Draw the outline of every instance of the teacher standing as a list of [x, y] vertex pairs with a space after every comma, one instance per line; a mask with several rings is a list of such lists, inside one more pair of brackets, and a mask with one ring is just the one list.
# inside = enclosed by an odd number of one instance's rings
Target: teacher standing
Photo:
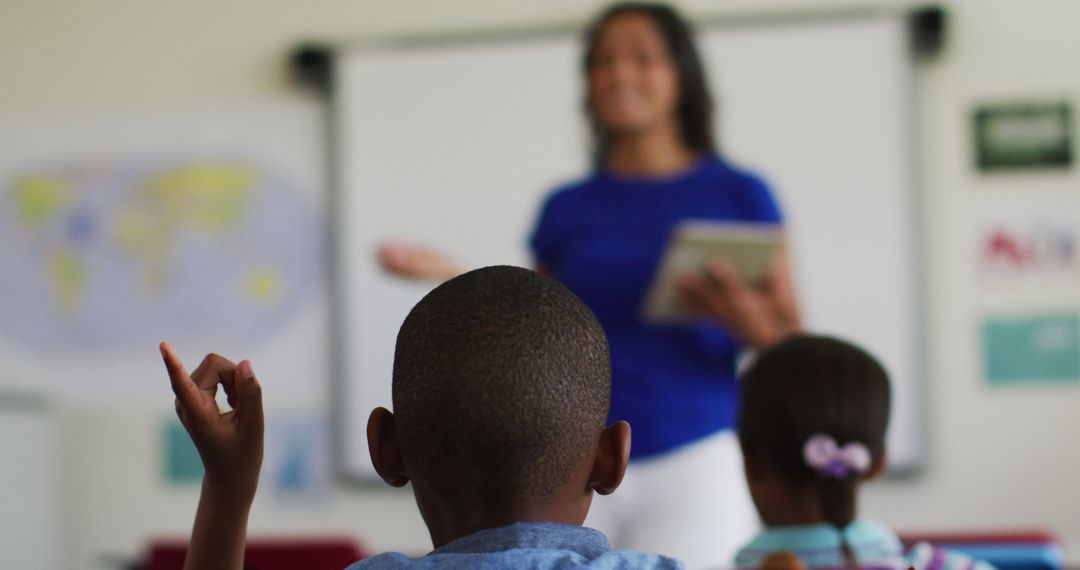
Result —
[[[623, 485], [615, 495], [595, 501], [585, 524], [603, 530], [617, 547], [657, 552], [681, 558], [689, 568], [730, 567], [734, 551], [754, 533], [757, 523], [742, 474], [740, 449], [733, 433], [737, 404], [736, 367], [741, 351], [768, 346], [799, 325], [787, 258], [779, 254], [764, 282], [752, 286], [741, 281], [729, 263], [720, 258], [700, 272], [684, 275], [679, 283], [683, 303], [702, 315], [699, 325], [661, 326], [642, 321], [641, 306], [673, 228], [687, 219], [781, 224], [781, 213], [765, 181], [719, 157], [713, 135], [713, 102], [690, 27], [671, 7], [648, 3], [619, 3], [607, 9], [586, 31], [583, 68], [587, 86], [586, 108], [593, 139], [593, 172], [584, 179], [556, 190], [546, 198], [529, 241], [538, 270], [559, 279], [593, 310], [609, 337], [613, 371], [613, 393], [609, 421], [626, 420], [632, 425], [632, 462]], [[422, 278], [447, 278], [461, 271], [443, 255], [425, 247], [391, 244], [379, 251], [384, 266], [395, 273]]]

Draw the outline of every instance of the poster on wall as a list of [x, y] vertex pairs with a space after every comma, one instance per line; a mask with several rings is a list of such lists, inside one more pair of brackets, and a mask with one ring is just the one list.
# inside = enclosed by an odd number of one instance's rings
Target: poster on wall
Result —
[[[259, 475], [259, 486], [270, 500], [287, 505], [301, 505], [325, 501], [333, 484], [332, 460], [330, 460], [328, 418], [322, 413], [287, 412], [281, 413], [271, 412], [266, 418], [265, 455]], [[161, 439], [158, 447], [161, 477], [163, 484], [174, 487], [198, 487], [202, 482], [204, 473], [202, 460], [183, 424], [174, 416], [166, 416], [161, 423]]]
[[1080, 277], [1080, 197], [1051, 203], [1043, 202], [1037, 205], [1007, 204], [984, 208], [976, 219], [972, 241], [969, 245], [978, 283], [983, 290], [1006, 291], [1020, 291], [1027, 290], [1040, 295], [1049, 290], [1074, 290]]
[[1018, 385], [1038, 383], [1068, 384], [1080, 384], [1080, 314], [1072, 311], [1064, 311], [1055, 313], [992, 316], [984, 319], [981, 325], [984, 376], [990, 385]]
[[209, 351], [237, 360], [249, 358], [267, 389], [267, 403], [325, 396], [316, 389], [327, 381], [326, 329], [325, 192], [323, 188], [321, 118], [317, 105], [302, 103], [226, 109], [78, 117], [0, 117], [0, 291], [0, 361], [6, 362], [6, 376], [31, 382], [64, 405], [128, 405], [136, 402], [171, 407], [172, 399], [156, 347], [161, 340], [170, 340], [192, 370]]
[[1018, 170], [1069, 168], [1072, 163], [1073, 148], [1072, 117], [1071, 107], [1067, 102], [1031, 103], [996, 103], [979, 105], [973, 113], [973, 131], [978, 169], [985, 172]]
[[324, 414], [289, 413], [285, 414], [272, 414], [267, 417], [266, 432], [266, 448], [260, 485], [274, 501], [286, 505], [302, 505], [306, 503], [321, 503], [327, 501], [333, 482], [329, 424], [329, 418]]
[[[328, 423], [326, 414], [310, 413], [272, 413], [266, 415], [264, 459], [260, 475], [260, 486], [269, 500], [286, 505], [302, 505], [306, 503], [320, 503], [327, 499], [333, 483]], [[197, 449], [180, 421], [174, 416], [167, 416], [160, 424], [159, 460], [161, 479], [167, 485], [177, 487], [196, 487], [203, 481], [204, 469]]]

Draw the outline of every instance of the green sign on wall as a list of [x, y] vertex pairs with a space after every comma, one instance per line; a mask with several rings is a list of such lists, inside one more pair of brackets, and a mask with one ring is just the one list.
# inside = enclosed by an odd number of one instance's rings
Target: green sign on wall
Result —
[[1068, 103], [991, 104], [978, 106], [974, 114], [974, 133], [978, 167], [983, 171], [1040, 168], [1068, 168], [1072, 161], [1072, 113]]
[[1073, 313], [1051, 314], [987, 318], [982, 325], [983, 356], [985, 375], [989, 383], [996, 385], [1011, 384], [1080, 382], [1080, 315]]

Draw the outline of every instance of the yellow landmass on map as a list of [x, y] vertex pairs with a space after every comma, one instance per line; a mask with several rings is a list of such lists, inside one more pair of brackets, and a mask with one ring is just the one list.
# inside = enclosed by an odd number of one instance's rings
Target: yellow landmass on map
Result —
[[147, 239], [157, 234], [153, 221], [142, 209], [129, 208], [122, 211], [115, 219], [115, 237], [125, 247], [134, 248], [138, 247]]
[[[251, 190], [258, 183], [259, 175], [254, 170], [241, 166], [202, 164], [162, 171], [152, 176], [139, 187], [125, 208], [119, 212], [114, 220], [114, 235], [119, 245], [142, 262], [141, 279], [144, 289], [150, 292], [158, 292], [166, 286], [168, 277], [169, 254], [174, 245], [178, 232], [188, 229], [202, 230], [216, 234], [234, 228], [245, 213], [250, 201]], [[253, 287], [265, 296], [270, 289], [266, 284]]]
[[47, 259], [48, 269], [53, 279], [57, 303], [60, 314], [69, 317], [75, 315], [79, 308], [82, 295], [88, 280], [88, 273], [86, 265], [73, 251], [61, 249], [50, 253]]
[[244, 280], [242, 291], [245, 297], [257, 303], [270, 304], [280, 301], [283, 291], [282, 277], [278, 270], [271, 268], [263, 268], [250, 272]]
[[59, 211], [68, 206], [72, 200], [71, 190], [68, 181], [60, 177], [42, 176], [29, 176], [15, 182], [11, 188], [17, 219], [29, 225], [38, 225], [48, 220]]
[[141, 281], [142, 289], [149, 292], [158, 292], [166, 286], [167, 251], [171, 246], [177, 223], [162, 218], [168, 218], [169, 214], [156, 208], [149, 208], [132, 205], [120, 211], [114, 221], [114, 235], [118, 243], [123, 249], [141, 261]]
[[145, 194], [152, 199], [158, 201], [164, 212], [169, 212], [184, 221], [210, 231], [219, 231], [232, 227], [243, 214], [250, 198], [250, 191], [258, 179], [258, 174], [249, 168], [234, 166], [208, 165], [197, 165], [163, 172], [149, 179], [145, 186]]

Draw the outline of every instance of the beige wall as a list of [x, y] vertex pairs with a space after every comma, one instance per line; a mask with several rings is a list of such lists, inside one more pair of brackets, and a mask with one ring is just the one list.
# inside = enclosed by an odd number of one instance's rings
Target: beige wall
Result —
[[968, 243], [981, 211], [1055, 203], [1080, 228], [1080, 179], [1076, 172], [980, 176], [974, 171], [968, 117], [974, 102], [1040, 98], [1065, 98], [1077, 107], [1080, 79], [1071, 69], [1080, 53], [1080, 38], [1068, 25], [1080, 16], [1080, 2], [993, 0], [957, 2], [950, 48], [941, 62], [920, 68], [917, 102], [925, 234], [928, 362], [927, 390], [931, 460], [924, 477], [911, 483], [883, 485], [869, 493], [866, 506], [902, 528], [969, 526], [1050, 527], [1065, 537], [1072, 561], [1080, 560], [1080, 493], [1073, 487], [1080, 474], [1080, 454], [1072, 441], [1080, 432], [1080, 383], [1066, 387], [992, 388], [982, 383], [978, 321], [987, 312], [1038, 310], [1080, 310], [1080, 286], [990, 291], [978, 282]]
[[[972, 211], [982, 206], [1064, 198], [1080, 208], [1076, 175], [1011, 176], [987, 181], [972, 172], [966, 121], [972, 102], [1006, 97], [1075, 96], [1080, 90], [1080, 37], [1073, 25], [1080, 20], [1080, 4], [1069, 0], [969, 0], [957, 2], [949, 50], [940, 61], [918, 67], [917, 104], [926, 249], [928, 417], [931, 438], [929, 467], [921, 478], [870, 486], [863, 506], [866, 513], [907, 529], [1047, 526], [1066, 537], [1074, 560], [1080, 560], [1080, 456], [1073, 438], [1080, 436], [1080, 387], [989, 390], [981, 381], [976, 324], [981, 311], [997, 308], [1080, 307], [1080, 293], [1058, 291], [1057, 298], [1020, 293], [990, 298], [977, 293], [965, 245], [973, 223]], [[381, 34], [580, 21], [601, 4], [595, 1], [411, 0], [212, 1], [152, 2], [133, 0], [70, 1], [0, 0], [0, 114], [169, 109], [302, 98], [288, 83], [283, 62], [288, 49], [301, 39], [349, 39]], [[67, 567], [100, 568], [103, 554], [134, 554], [147, 535], [187, 532], [195, 506], [195, 490], [165, 488], [157, 478], [159, 414], [116, 409], [62, 413], [59, 434], [63, 467], [59, 540]], [[343, 531], [361, 536], [374, 547], [424, 551], [428, 542], [409, 495], [380, 490], [340, 490], [323, 505], [286, 511], [256, 507], [253, 531], [278, 533]], [[718, 0], [682, 2], [692, 15], [729, 15], [766, 10], [788, 11], [844, 6], [898, 5], [903, 2]]]
[[[297, 42], [307, 38], [342, 40], [392, 34], [580, 22], [605, 3], [598, 0], [452, 0], [311, 0], [303, 2], [243, 0], [148, 3], [135, 0], [104, 0], [99, 2], [6, 0], [0, 3], [0, 72], [5, 79], [0, 95], [0, 110], [27, 109], [89, 109], [168, 106], [174, 104], [295, 98], [287, 80], [282, 56]], [[849, 0], [725, 0], [721, 1], [695, 0], [681, 3], [694, 14], [734, 14], [822, 6], [866, 6], [886, 3]]]

